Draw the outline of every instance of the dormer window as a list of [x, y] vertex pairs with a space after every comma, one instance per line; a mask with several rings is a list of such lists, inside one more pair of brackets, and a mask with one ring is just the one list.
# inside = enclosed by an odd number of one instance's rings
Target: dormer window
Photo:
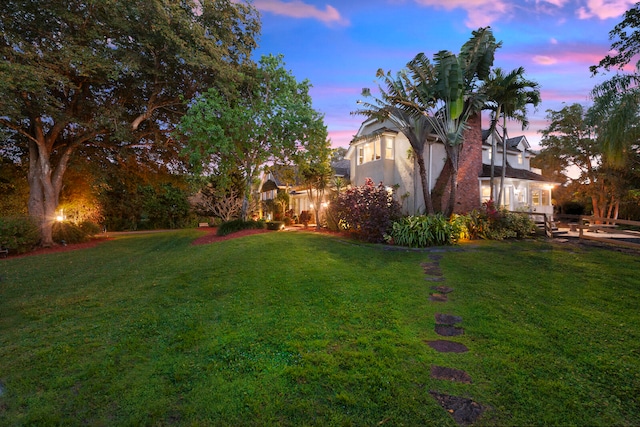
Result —
[[518, 153], [517, 157], [517, 161], [518, 165], [523, 165], [523, 155], [522, 153]]

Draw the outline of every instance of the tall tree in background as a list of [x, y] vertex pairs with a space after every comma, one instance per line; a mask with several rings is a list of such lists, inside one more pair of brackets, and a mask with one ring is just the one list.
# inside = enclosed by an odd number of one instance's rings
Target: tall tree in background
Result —
[[244, 187], [242, 216], [245, 221], [248, 217], [253, 185], [265, 163], [288, 163], [294, 159], [300, 146], [315, 140], [312, 136], [324, 128], [323, 117], [312, 108], [311, 99], [308, 93], [310, 85], [306, 80], [300, 83], [284, 67], [282, 57], [269, 55], [262, 58], [254, 75], [245, 75], [245, 81], [236, 87], [235, 93], [225, 94], [216, 89], [211, 89], [196, 100], [182, 120], [179, 131], [187, 146], [185, 152], [193, 164], [210, 168], [219, 176], [224, 177], [229, 170], [237, 170], [242, 174]]
[[[489, 133], [493, 136], [497, 129], [498, 122], [502, 119], [502, 139], [503, 149], [499, 192], [497, 200], [498, 204], [502, 203], [502, 197], [506, 175], [508, 143], [508, 137], [506, 124], [508, 120], [513, 120], [521, 123], [523, 131], [528, 126], [527, 105], [532, 104], [535, 108], [541, 101], [540, 92], [538, 83], [524, 78], [525, 71], [523, 67], [519, 67], [506, 74], [501, 68], [494, 69], [482, 88], [487, 98], [487, 105], [492, 112], [492, 119]], [[496, 150], [496, 139], [492, 137], [491, 174], [490, 178], [491, 194], [490, 198], [494, 201], [494, 169]]]
[[619, 202], [623, 183], [616, 176], [616, 171], [607, 165], [606, 156], [598, 139], [593, 117], [593, 110], [585, 110], [580, 104], [572, 104], [557, 111], [549, 110], [547, 117], [549, 124], [547, 128], [541, 131], [543, 137], [540, 143], [542, 148], [537, 159], [539, 163], [546, 163], [550, 157], [551, 162], [561, 161], [564, 167], [572, 167], [580, 172], [578, 180], [591, 200], [594, 215], [600, 217], [614, 217], [617, 211], [615, 207]]
[[65, 173], [71, 159], [81, 146], [94, 145], [119, 149], [128, 145], [143, 147], [167, 144], [169, 132], [185, 108], [182, 100], [213, 86], [224, 87], [236, 78], [238, 67], [248, 61], [260, 26], [256, 11], [250, 5], [230, 0], [200, 0], [196, 1], [144, 0], [121, 2], [101, 2], [41, 0], [7, 0], [0, 13], [0, 124], [21, 136], [16, 141], [26, 146], [29, 158], [28, 182], [30, 190], [28, 212], [41, 224], [42, 246], [53, 245], [51, 232]]
[[607, 55], [596, 65], [590, 67], [591, 72], [595, 74], [602, 70], [608, 71], [612, 69], [617, 69], [621, 70], [630, 63], [633, 58], [640, 53], [640, 1], [627, 11], [626, 11], [621, 22], [614, 27], [609, 33], [609, 38], [612, 42], [610, 51], [613, 53]]
[[328, 135], [325, 127], [318, 127], [309, 135], [296, 156], [296, 162], [301, 180], [306, 189], [309, 200], [312, 205], [314, 210], [317, 230], [321, 228], [320, 211], [325, 199], [325, 193], [331, 185], [331, 181], [333, 174], [333, 170], [331, 166], [331, 157], [333, 153]]

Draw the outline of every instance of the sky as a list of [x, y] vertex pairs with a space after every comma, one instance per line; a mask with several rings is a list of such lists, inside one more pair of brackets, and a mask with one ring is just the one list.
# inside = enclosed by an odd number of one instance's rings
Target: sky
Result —
[[[596, 64], [610, 51], [609, 33], [636, 0], [315, 0], [252, 0], [261, 15], [262, 30], [253, 59], [257, 61], [264, 54], [284, 55], [285, 66], [299, 81], [310, 80], [314, 108], [323, 114], [333, 147], [347, 147], [365, 117], [350, 114], [355, 111], [363, 87], [376, 88], [379, 81], [376, 77], [377, 69], [397, 73], [417, 54], [422, 52], [431, 58], [436, 51], [448, 50], [457, 54], [462, 46], [471, 36], [472, 30], [491, 25], [495, 38], [504, 44], [496, 53], [494, 67], [500, 67], [507, 72], [523, 65], [526, 78], [539, 82], [542, 102], [537, 109], [530, 108], [528, 114], [530, 125], [524, 132], [518, 123], [508, 125], [510, 136], [525, 135], [534, 149], [539, 148], [540, 130], [547, 127], [547, 110], [559, 110], [566, 104], [578, 103], [588, 106], [590, 89], [612, 75], [592, 77], [588, 67]], [[484, 119], [483, 128], [488, 128], [488, 120]]]

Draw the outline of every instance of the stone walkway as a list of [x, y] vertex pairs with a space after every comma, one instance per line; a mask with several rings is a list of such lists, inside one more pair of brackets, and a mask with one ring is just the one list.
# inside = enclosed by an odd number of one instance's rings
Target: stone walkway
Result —
[[[472, 425], [488, 408], [468, 398], [444, 394], [431, 389], [430, 394], [453, 418], [458, 425], [465, 426]], [[452, 337], [464, 335], [464, 328], [458, 326], [463, 320], [460, 316], [442, 313], [435, 313], [435, 332], [442, 337]], [[472, 384], [472, 379], [469, 374], [462, 370], [449, 367], [431, 365], [431, 378], [444, 381], [451, 381], [468, 384]], [[426, 341], [427, 346], [440, 353], [465, 353], [469, 350], [464, 344], [446, 339]], [[429, 263], [424, 261], [421, 265], [426, 276], [426, 280], [432, 282], [444, 282], [444, 277], [439, 265], [442, 255], [431, 254]], [[434, 285], [428, 301], [437, 304], [446, 304], [449, 294], [455, 290], [445, 285]]]

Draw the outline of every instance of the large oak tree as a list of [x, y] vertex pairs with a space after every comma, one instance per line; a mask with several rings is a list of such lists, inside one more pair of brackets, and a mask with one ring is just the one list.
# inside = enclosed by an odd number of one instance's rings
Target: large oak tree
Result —
[[15, 140], [27, 146], [29, 161], [29, 214], [41, 223], [42, 245], [53, 245], [51, 232], [65, 173], [71, 159], [81, 146], [94, 145], [117, 149], [127, 146], [149, 147], [168, 140], [168, 134], [186, 108], [184, 101], [210, 87], [224, 88], [236, 78], [238, 67], [248, 62], [259, 28], [257, 13], [249, 4], [230, 0], [132, 0], [128, 1], [104, 0], [7, 0], [0, 13], [0, 125], [15, 131], [20, 138], [1, 142], [6, 145]]

